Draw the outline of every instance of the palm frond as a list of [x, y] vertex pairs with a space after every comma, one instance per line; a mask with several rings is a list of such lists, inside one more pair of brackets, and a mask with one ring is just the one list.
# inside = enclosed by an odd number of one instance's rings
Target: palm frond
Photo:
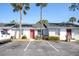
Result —
[[73, 22], [72, 23], [77, 21], [78, 20], [74, 17], [71, 17], [69, 20], [69, 22]]
[[11, 3], [11, 5], [13, 8], [13, 12], [15, 12], [19, 11], [19, 4], [15, 3]]
[[42, 7], [46, 7], [47, 5], [47, 3], [42, 3]]
[[25, 10], [29, 10], [31, 8], [29, 6], [25, 6]]
[[24, 9], [23, 12], [25, 16], [27, 13]]
[[46, 7], [47, 5], [47, 3], [36, 3], [36, 6]]
[[36, 6], [40, 6], [40, 3], [36, 3]]
[[18, 5], [15, 3], [11, 3], [12, 8], [13, 7], [16, 7]]
[[72, 3], [69, 7], [70, 12], [71, 11], [74, 11], [79, 9], [79, 7], [77, 3]]
[[11, 5], [13, 8], [13, 12], [17, 12], [21, 10], [23, 11], [24, 15], [26, 15], [26, 10], [27, 12], [30, 8], [30, 4], [28, 3], [11, 3]]

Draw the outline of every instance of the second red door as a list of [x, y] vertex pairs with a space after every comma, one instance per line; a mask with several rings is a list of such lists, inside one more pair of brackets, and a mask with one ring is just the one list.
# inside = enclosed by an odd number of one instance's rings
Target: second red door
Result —
[[34, 29], [30, 29], [30, 38], [34, 39], [35, 37], [35, 30]]

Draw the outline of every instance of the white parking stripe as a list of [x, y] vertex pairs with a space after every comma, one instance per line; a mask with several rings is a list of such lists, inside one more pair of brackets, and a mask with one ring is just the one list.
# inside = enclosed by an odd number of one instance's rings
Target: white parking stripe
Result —
[[59, 50], [47, 41], [46, 41], [48, 44], [58, 52], [59, 52]]
[[24, 51], [26, 51], [29, 46], [31, 42], [32, 41], [30, 41], [25, 48]]

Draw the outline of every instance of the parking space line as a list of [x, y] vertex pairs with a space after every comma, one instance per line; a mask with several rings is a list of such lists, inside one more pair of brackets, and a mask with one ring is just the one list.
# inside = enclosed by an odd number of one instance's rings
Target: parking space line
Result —
[[24, 50], [25, 52], [27, 50], [31, 42], [31, 40], [27, 45]]
[[48, 44], [58, 52], [59, 52], [59, 50], [47, 41], [46, 41]]

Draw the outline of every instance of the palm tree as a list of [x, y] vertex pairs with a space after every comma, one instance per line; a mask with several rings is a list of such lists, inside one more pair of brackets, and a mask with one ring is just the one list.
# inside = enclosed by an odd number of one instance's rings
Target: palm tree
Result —
[[[72, 3], [69, 7], [70, 12], [71, 11], [74, 11], [79, 10], [79, 3]], [[79, 21], [79, 20], [77, 21], [78, 23]]]
[[40, 24], [42, 22], [44, 24], [48, 24], [48, 20], [43, 20], [39, 21], [35, 24]]
[[18, 23], [14, 20], [10, 21], [11, 24], [15, 24]]
[[78, 20], [74, 17], [71, 17], [69, 20], [69, 22], [73, 23], [77, 21]]
[[25, 16], [27, 14], [26, 10], [27, 12], [30, 8], [30, 4], [28, 3], [11, 3], [11, 5], [13, 8], [13, 12], [18, 12], [19, 10], [20, 16], [20, 28], [19, 32], [20, 30], [19, 35], [19, 39], [21, 39], [21, 35], [22, 31], [21, 32], [22, 28], [22, 12], [23, 12]]
[[[43, 8], [47, 6], [47, 3], [36, 3], [36, 6], [40, 7], [40, 21], [42, 20], [42, 12]], [[42, 32], [42, 28], [41, 30], [42, 23], [41, 21], [40, 23], [41, 25], [40, 24], [41, 34]], [[41, 39], [42, 37], [42, 35], [40, 34]]]
[[[70, 7], [69, 5], [69, 10], [72, 11], [74, 11], [79, 10], [79, 4], [77, 3], [71, 3]], [[70, 19], [71, 22], [75, 22], [76, 20], [77, 19], [73, 17], [71, 18]], [[68, 34], [68, 36], [69, 36], [69, 35]]]
[[69, 7], [70, 12], [71, 11], [74, 11], [79, 10], [79, 3], [72, 3]]
[[79, 20], [76, 22], [79, 23]]

